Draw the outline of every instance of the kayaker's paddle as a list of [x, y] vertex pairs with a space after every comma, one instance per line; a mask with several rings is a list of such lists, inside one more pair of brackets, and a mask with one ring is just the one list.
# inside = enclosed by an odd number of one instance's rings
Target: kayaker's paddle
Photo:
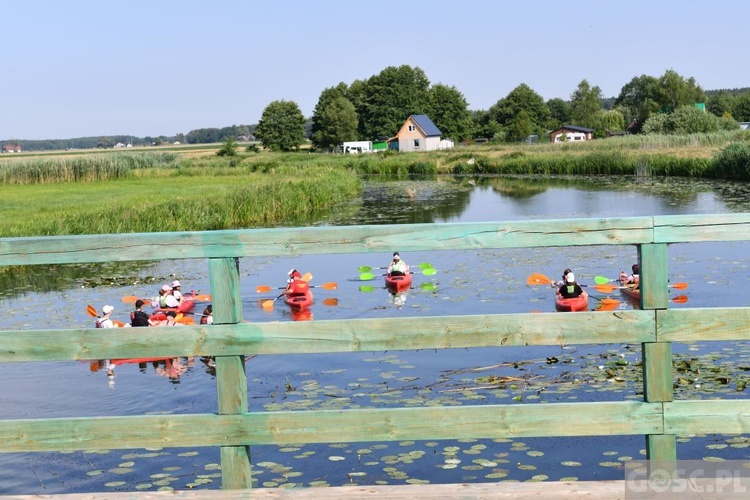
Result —
[[588, 296], [598, 301], [603, 306], [609, 307], [613, 307], [613, 308], [619, 305], [621, 301], [611, 298], [607, 297], [601, 298], [603, 297], [598, 297], [591, 295]]
[[[633, 289], [629, 286], [619, 286], [612, 284], [598, 284], [594, 286], [595, 290], [605, 293], [610, 293], [615, 290], [622, 289]], [[687, 289], [688, 285], [684, 282], [680, 282], [676, 283], [667, 285], [671, 288], [680, 289], [682, 290]]]
[[91, 305], [87, 305], [87, 309], [86, 310], [88, 315], [92, 317], [99, 318], [98, 312], [97, 311], [95, 307]]
[[273, 310], [275, 302], [282, 298], [284, 296], [284, 292], [274, 299], [264, 300], [261, 304], [264, 310], [269, 310], [267, 311]]
[[129, 295], [131, 296], [126, 296], [121, 299], [123, 303], [134, 303], [138, 300], [142, 300], [145, 303], [150, 303], [152, 299], [147, 299], [135, 296]]
[[187, 294], [186, 298], [190, 299], [191, 298], [196, 301], [203, 302], [207, 302], [212, 300], [212, 298], [210, 294]]
[[[384, 267], [358, 266], [358, 272], [362, 273], [367, 272], [374, 270], [387, 270], [388, 266]], [[433, 268], [432, 264], [427, 262], [423, 262], [418, 265], [419, 268], [423, 270]]]
[[688, 300], [688, 296], [686, 295], [680, 295], [670, 299], [670, 302], [679, 303], [686, 303]]
[[[360, 273], [360, 281], [368, 281], [373, 279], [377, 276], [385, 276], [388, 274], [386, 273], [376, 275], [372, 273], [368, 272]], [[437, 274], [437, 269], [433, 268], [428, 268], [421, 271], [410, 271], [410, 274], [423, 274], [427, 276], [431, 276]]]
[[[321, 285], [310, 285], [309, 288], [320, 288], [328, 290], [333, 290], [337, 289], [337, 282], [328, 282]], [[258, 293], [266, 293], [271, 291], [275, 289], [284, 289], [287, 287], [278, 287], [262, 286], [256, 286], [255, 290]]]
[[555, 285], [556, 283], [545, 275], [538, 273], [532, 273], [527, 279], [527, 285], [533, 285], [531, 286], [540, 285]]

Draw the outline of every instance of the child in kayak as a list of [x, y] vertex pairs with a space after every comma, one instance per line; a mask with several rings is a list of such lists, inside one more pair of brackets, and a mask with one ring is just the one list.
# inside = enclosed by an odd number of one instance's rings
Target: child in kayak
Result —
[[293, 269], [288, 272], [289, 277], [287, 286], [283, 293], [285, 295], [288, 297], [299, 296], [307, 294], [309, 290], [309, 284], [303, 280], [301, 274], [295, 269]]
[[632, 274], [628, 275], [625, 271], [621, 271], [619, 277], [621, 285], [626, 286], [632, 286], [633, 290], [639, 288], [639, 264], [632, 264]]
[[387, 269], [387, 274], [393, 276], [401, 276], [406, 275], [409, 271], [409, 266], [404, 262], [406, 261], [401, 260], [400, 256], [398, 252], [393, 252], [393, 258]]
[[558, 289], [558, 294], [565, 298], [575, 298], [581, 295], [583, 291], [579, 284], [576, 283], [574, 274], [572, 271], [565, 274], [565, 284], [561, 285]]
[[558, 288], [566, 283], [566, 278], [568, 274], [572, 272], [570, 268], [566, 268], [563, 273], [562, 276], [562, 280], [551, 282], [550, 285], [554, 288]]

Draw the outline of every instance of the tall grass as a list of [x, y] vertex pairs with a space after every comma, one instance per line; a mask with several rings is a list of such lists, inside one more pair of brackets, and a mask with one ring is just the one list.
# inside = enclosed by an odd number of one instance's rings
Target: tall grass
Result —
[[8, 215], [0, 221], [0, 237], [20, 236], [211, 230], [277, 226], [308, 223], [337, 204], [351, 199], [361, 191], [361, 181], [354, 172], [342, 172], [340, 168], [308, 167], [303, 177], [295, 167], [272, 176], [257, 174], [216, 177], [211, 175], [165, 178], [158, 180], [134, 178], [84, 184], [70, 184], [63, 190], [42, 186], [0, 187], [0, 198], [4, 197]]
[[0, 184], [39, 184], [73, 182], [87, 182], [128, 178], [133, 175], [133, 171], [138, 169], [173, 168], [177, 165], [178, 156], [173, 153], [155, 152], [153, 153], [121, 153], [93, 154], [84, 156], [64, 157], [38, 157], [25, 159], [11, 160], [0, 162]]

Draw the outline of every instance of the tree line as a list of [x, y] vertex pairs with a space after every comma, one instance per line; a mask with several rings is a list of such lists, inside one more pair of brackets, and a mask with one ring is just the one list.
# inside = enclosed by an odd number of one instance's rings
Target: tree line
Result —
[[[605, 98], [600, 88], [583, 79], [567, 100], [561, 98], [545, 99], [525, 83], [519, 85], [486, 110], [470, 110], [463, 94], [453, 86], [430, 83], [422, 69], [404, 65], [388, 68], [365, 80], [356, 80], [350, 84], [342, 83], [322, 91], [313, 112], [310, 138], [313, 146], [324, 150], [333, 148], [345, 141], [364, 140], [383, 140], [394, 136], [409, 115], [426, 113], [445, 136], [460, 141], [482, 137], [495, 141], [520, 141], [533, 134], [542, 135], [565, 124], [573, 124], [593, 129], [597, 137], [604, 137], [608, 132], [651, 133], [680, 133], [703, 132], [739, 128], [738, 121], [750, 121], [750, 89], [723, 90], [707, 94], [692, 77], [686, 78], [671, 69], [659, 77], [643, 75], [634, 78], [624, 86], [617, 98]], [[285, 151], [299, 147], [306, 138], [303, 128], [305, 119], [294, 101], [274, 101], [266, 107], [256, 130], [256, 136], [264, 146], [274, 150]]]

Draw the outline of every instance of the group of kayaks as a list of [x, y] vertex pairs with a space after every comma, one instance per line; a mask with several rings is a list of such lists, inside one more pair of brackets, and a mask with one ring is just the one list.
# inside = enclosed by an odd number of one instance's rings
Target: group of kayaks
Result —
[[[584, 291], [579, 297], [565, 298], [557, 292], [555, 296], [555, 307], [557, 311], [564, 312], [571, 312], [584, 311], [588, 309], [589, 295]], [[617, 288], [625, 295], [635, 301], [640, 301], [640, 289], [637, 284], [631, 283], [626, 280], [621, 279]]]

